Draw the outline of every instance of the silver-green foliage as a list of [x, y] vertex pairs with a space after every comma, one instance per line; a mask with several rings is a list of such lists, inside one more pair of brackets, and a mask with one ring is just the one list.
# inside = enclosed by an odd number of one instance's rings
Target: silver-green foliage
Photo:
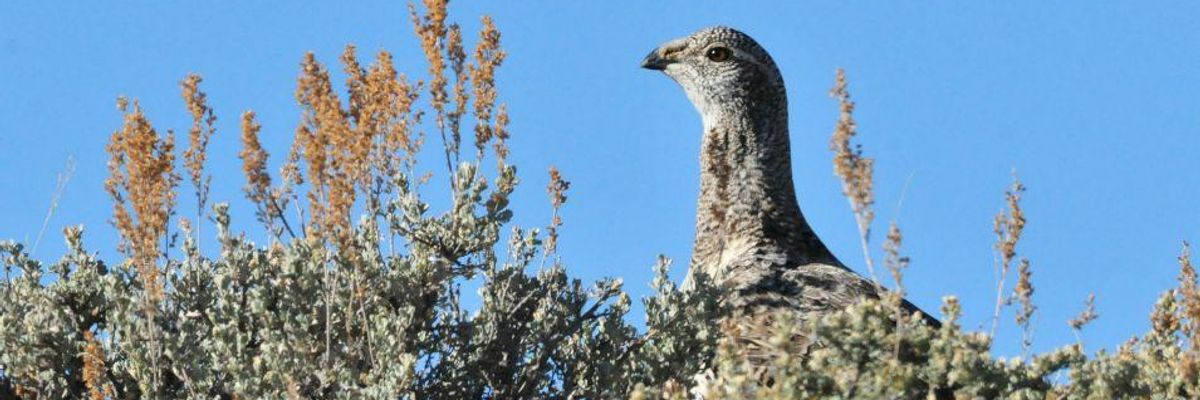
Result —
[[[84, 249], [81, 228], [67, 229], [68, 254], [50, 267], [28, 257], [20, 243], [0, 243], [6, 279], [0, 287], [0, 391], [29, 398], [81, 398], [94, 386], [115, 398], [281, 398], [605, 398], [703, 395], [708, 398], [931, 398], [950, 393], [960, 398], [1188, 398], [1197, 394], [1198, 382], [1185, 328], [1189, 323], [1178, 291], [1167, 291], [1154, 311], [1154, 330], [1115, 351], [1087, 357], [1076, 344], [1025, 360], [992, 358], [989, 336], [960, 329], [958, 301], [948, 297], [943, 308], [944, 325], [937, 329], [907, 318], [897, 331], [891, 302], [871, 301], [819, 320], [777, 324], [774, 362], [765, 368], [746, 362], [729, 327], [719, 328], [720, 294], [701, 278], [695, 291], [679, 291], [667, 277], [668, 260], [659, 260], [652, 295], [645, 299], [646, 329], [640, 332], [628, 322], [630, 300], [617, 279], [587, 285], [569, 277], [560, 262], [546, 263], [537, 231], [511, 230], [504, 258], [491, 252], [510, 213], [500, 205], [486, 206], [486, 196], [467, 196], [476, 211], [427, 216], [428, 206], [396, 184], [401, 193], [384, 214], [392, 231], [404, 233], [404, 251], [383, 251], [377, 224], [367, 217], [358, 224], [352, 253], [296, 241], [261, 247], [230, 231], [227, 206], [214, 207], [220, 253], [214, 259], [199, 253], [190, 235], [184, 238], [181, 255], [166, 262], [166, 296], [149, 317], [140, 309], [146, 292], [128, 263], [109, 265]], [[92, 331], [103, 352], [103, 375], [88, 383], [85, 372], [86, 331]], [[802, 331], [820, 343], [802, 357], [787, 352], [788, 337]], [[460, 291], [471, 279], [478, 279], [478, 306], [467, 310]], [[440, 256], [444, 247], [475, 249], [449, 260]], [[483, 181], [470, 178], [472, 168], [459, 170], [463, 188]], [[416, 234], [447, 238], [437, 242], [412, 239]], [[497, 179], [515, 183], [515, 171], [508, 170]]]
[[[650, 296], [642, 300], [646, 312], [644, 329], [635, 328], [629, 315], [631, 301], [618, 278], [587, 284], [573, 277], [539, 232], [512, 227], [508, 198], [518, 183], [516, 168], [499, 160], [492, 177], [480, 167], [490, 137], [491, 105], [478, 128], [476, 161], [457, 163], [459, 110], [449, 114], [435, 104], [436, 114], [450, 121], [452, 136], [446, 147], [451, 206], [437, 213], [420, 193], [427, 176], [410, 164], [373, 169], [369, 178], [339, 187], [351, 198], [342, 205], [363, 213], [349, 230], [309, 236], [303, 230], [321, 227], [293, 220], [285, 240], [275, 222], [286, 223], [279, 203], [263, 204], [269, 192], [265, 182], [257, 188], [258, 215], [275, 237], [262, 246], [231, 230], [229, 206], [217, 204], [211, 214], [217, 241], [200, 251], [199, 235], [183, 227], [180, 244], [163, 237], [164, 249], [153, 268], [139, 268], [129, 259], [107, 264], [84, 246], [82, 227], [65, 230], [68, 253], [50, 266], [31, 258], [20, 243], [0, 241], [0, 398], [411, 398], [415, 399], [530, 398], [758, 398], [1195, 398], [1200, 395], [1200, 348], [1194, 340], [1200, 329], [1200, 296], [1193, 271], [1182, 275], [1180, 290], [1166, 293], [1152, 314], [1153, 331], [1115, 351], [1087, 357], [1076, 344], [1025, 360], [992, 358], [987, 335], [963, 331], [957, 324], [959, 304], [948, 297], [940, 329], [907, 318], [897, 325], [892, 301], [869, 301], [820, 319], [801, 320], [775, 315], [774, 340], [764, 344], [775, 351], [768, 366], [749, 363], [734, 324], [719, 323], [726, 313], [719, 290], [698, 273], [690, 290], [682, 290], [668, 279], [668, 259], [658, 260]], [[364, 113], [391, 110], [403, 97], [400, 83], [377, 78], [379, 92], [352, 83], [351, 107], [342, 110], [331, 93], [322, 92], [334, 106], [303, 99], [314, 133], [342, 125], [382, 135], [380, 126], [415, 124], [421, 113], [383, 116], [388, 124], [370, 124]], [[162, 272], [162, 295], [145, 285], [139, 271]], [[806, 354], [793, 354], [789, 342], [798, 335], [814, 339]], [[395, 77], [387, 55], [372, 77]], [[418, 32], [447, 34], [436, 17], [434, 25], [418, 25]], [[463, 55], [451, 50], [452, 69], [461, 72]], [[324, 89], [319, 67], [304, 72]], [[336, 167], [322, 179], [351, 179]], [[312, 191], [328, 188], [328, 181], [309, 182]], [[367, 98], [385, 106], [364, 107]], [[446, 102], [445, 92], [431, 97]]]
[[[10, 242], [0, 244], [6, 276], [0, 297], [0, 362], [5, 393], [35, 398], [79, 398], [89, 393], [84, 377], [85, 331], [92, 331], [102, 346], [106, 373], [90, 385], [110, 385], [113, 398], [305, 397], [352, 398], [622, 398], [635, 383], [651, 385], [699, 371], [717, 338], [710, 324], [717, 311], [716, 296], [702, 291], [682, 292], [669, 283], [665, 259], [656, 270], [655, 295], [645, 299], [651, 335], [640, 335], [627, 320], [630, 302], [617, 279], [586, 285], [567, 276], [565, 267], [555, 261], [544, 267], [537, 231], [511, 230], [506, 258], [491, 253], [509, 213], [504, 207], [475, 207], [484, 212], [424, 216], [427, 205], [402, 193], [387, 212], [397, 233], [455, 238], [424, 246], [425, 240], [406, 240], [405, 251], [382, 252], [376, 224], [365, 218], [356, 231], [354, 256], [297, 240], [289, 244], [260, 247], [229, 231], [228, 207], [215, 206], [220, 256], [211, 259], [198, 251], [192, 238], [184, 239], [183, 255], [166, 263], [169, 283], [148, 327], [141, 306], [145, 293], [132, 267], [107, 264], [85, 251], [81, 229], [68, 229], [69, 255], [48, 268], [52, 276], [43, 276], [44, 265], [28, 257], [21, 245]], [[459, 290], [479, 276], [478, 307], [467, 310]], [[442, 248], [474, 248], [450, 261], [440, 256]], [[469, 178], [471, 168], [460, 170], [461, 182], [481, 182]], [[463, 199], [483, 206], [482, 195]], [[510, 170], [499, 179], [516, 179]], [[470, 226], [451, 233], [449, 226]]]
[[[905, 319], [898, 331], [894, 321], [894, 307], [885, 301], [868, 301], [819, 320], [781, 324], [774, 328], [775, 337], [767, 344], [776, 352], [772, 363], [766, 366], [752, 365], [742, 355], [742, 345], [733, 340], [721, 340], [714, 363], [714, 371], [691, 388], [675, 385], [636, 388], [633, 398], [689, 398], [697, 394], [707, 399], [736, 399], [747, 398], [776, 399], [818, 398], [849, 399], [1125, 399], [1190, 399], [1200, 397], [1200, 383], [1186, 335], [1181, 335], [1181, 316], [1175, 291], [1168, 291], [1156, 307], [1153, 329], [1140, 339], [1133, 338], [1113, 353], [1102, 351], [1088, 358], [1077, 343], [1023, 360], [994, 358], [990, 354], [991, 338], [984, 333], [966, 332], [956, 323], [961, 311], [957, 299], [947, 296], [943, 304], [944, 325], [936, 329], [914, 319]], [[787, 342], [799, 331], [815, 338], [820, 344], [802, 358], [787, 351]]]

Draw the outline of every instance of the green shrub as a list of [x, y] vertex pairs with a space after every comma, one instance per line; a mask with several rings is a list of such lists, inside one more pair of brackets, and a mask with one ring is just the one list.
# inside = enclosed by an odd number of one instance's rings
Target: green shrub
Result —
[[[85, 248], [82, 227], [65, 230], [69, 253], [51, 266], [30, 258], [21, 243], [0, 242], [4, 280], [0, 288], [0, 398], [683, 398], [701, 394], [707, 398], [935, 398], [949, 394], [962, 398], [1192, 398], [1200, 396], [1200, 294], [1188, 254], [1181, 256], [1181, 286], [1163, 295], [1152, 316], [1153, 331], [1111, 353], [1085, 356], [1077, 344], [1023, 360], [992, 359], [988, 334], [964, 332], [956, 323], [960, 310], [954, 297], [944, 300], [942, 328], [933, 328], [897, 313], [898, 297], [868, 302], [819, 320], [780, 319], [769, 347], [776, 355], [768, 366], [747, 362], [736, 326], [722, 323], [721, 292], [697, 275], [694, 290], [680, 290], [667, 278], [669, 259], [659, 259], [642, 332], [629, 323], [630, 299], [617, 279], [587, 285], [570, 277], [555, 252], [568, 183], [552, 168], [548, 192], [555, 211], [547, 231], [510, 227], [509, 196], [518, 182], [516, 168], [507, 163], [508, 116], [498, 97], [493, 75], [504, 59], [499, 32], [486, 17], [474, 50], [468, 55], [459, 25], [447, 23], [445, 1], [427, 0], [411, 17], [428, 61], [428, 81], [409, 81], [395, 70], [386, 51], [365, 69], [350, 46], [341, 59], [347, 78], [347, 103], [336, 95], [327, 70], [310, 54], [304, 58], [296, 96], [304, 115], [280, 174], [270, 174], [253, 112], [243, 114], [241, 138], [246, 195], [269, 238], [262, 246], [231, 230], [227, 204], [208, 204], [207, 145], [216, 120], [195, 75], [182, 81], [183, 97], [194, 120], [178, 172], [174, 137], [157, 132], [136, 102], [119, 101], [125, 124], [111, 137], [108, 190], [114, 201], [114, 224], [121, 236], [124, 259], [110, 265]], [[427, 200], [432, 174], [416, 161], [432, 131], [442, 143], [450, 205], [436, 212]], [[997, 226], [1006, 272], [1023, 221], [1012, 195], [1009, 214]], [[190, 219], [176, 211], [178, 184], [186, 175], [199, 205]], [[885, 261], [897, 281], [906, 259], [899, 256], [899, 231], [893, 228]], [[801, 355], [788, 350], [789, 338], [802, 332], [820, 343]], [[215, 228], [216, 255], [199, 251], [205, 224]], [[478, 282], [479, 306], [465, 310], [460, 291]], [[1096, 316], [1090, 311], [1073, 324], [1077, 330]], [[856, 215], [869, 216], [869, 204], [856, 204]], [[856, 173], [870, 180], [869, 159]], [[838, 99], [848, 102], [843, 76]], [[865, 237], [870, 217], [858, 218]], [[1032, 285], [1017, 294], [1028, 302]], [[853, 131], [843, 131], [845, 151]], [[1020, 277], [1028, 285], [1027, 262]]]

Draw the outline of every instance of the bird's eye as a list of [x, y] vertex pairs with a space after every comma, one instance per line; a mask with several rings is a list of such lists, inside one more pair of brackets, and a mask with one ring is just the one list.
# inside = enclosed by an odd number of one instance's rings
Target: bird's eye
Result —
[[732, 56], [731, 52], [728, 48], [722, 47], [715, 47], [710, 49], [706, 52], [706, 56], [710, 61], [717, 62], [724, 62], [729, 60]]

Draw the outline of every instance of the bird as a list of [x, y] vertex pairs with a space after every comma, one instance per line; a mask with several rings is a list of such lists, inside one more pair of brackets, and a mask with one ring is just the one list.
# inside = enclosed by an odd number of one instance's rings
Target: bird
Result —
[[[845, 266], [827, 247], [809, 225], [799, 207], [792, 175], [787, 98], [783, 77], [769, 53], [750, 36], [727, 26], [714, 26], [665, 43], [651, 51], [641, 62], [641, 67], [662, 72], [679, 84], [701, 117], [700, 191], [697, 203], [696, 230], [688, 274], [682, 287], [693, 288], [698, 273], [706, 276], [726, 293], [723, 301], [741, 316], [770, 316], [789, 311], [803, 320], [839, 311], [865, 299], [882, 297], [886, 289]], [[910, 314], [917, 313], [930, 325], [939, 326], [939, 322], [905, 299], [901, 307]]]

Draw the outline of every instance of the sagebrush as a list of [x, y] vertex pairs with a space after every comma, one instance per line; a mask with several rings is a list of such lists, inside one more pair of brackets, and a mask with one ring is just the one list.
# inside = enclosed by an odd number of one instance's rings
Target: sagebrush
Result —
[[[932, 398], [948, 392], [959, 398], [1193, 398], [1200, 396], [1200, 291], [1186, 245], [1180, 259], [1180, 286], [1164, 293], [1151, 315], [1153, 330], [1111, 352], [1085, 355], [1079, 343], [1015, 360], [992, 358], [989, 333], [965, 331], [956, 323], [961, 311], [954, 297], [944, 299], [940, 329], [899, 314], [902, 272], [909, 260], [901, 254], [902, 235], [894, 223], [889, 227], [883, 263], [892, 274], [896, 294], [822, 319], [773, 325], [775, 358], [765, 368], [744, 358], [737, 326], [722, 323], [722, 292], [698, 275], [693, 289], [681, 290], [668, 279], [669, 259], [659, 258], [641, 330], [628, 315], [631, 301], [618, 278], [586, 284], [570, 277], [556, 250], [570, 183], [553, 167], [547, 192], [554, 210], [546, 229], [512, 227], [509, 197], [519, 181], [516, 167], [508, 163], [509, 118], [494, 79], [505, 58], [499, 29], [486, 16], [470, 50], [462, 28], [448, 19], [445, 0], [426, 0], [411, 8], [411, 21], [426, 57], [425, 79], [412, 80], [394, 69], [391, 53], [381, 52], [365, 67], [352, 45], [341, 56], [346, 95], [339, 97], [326, 67], [311, 54], [303, 56], [296, 98], [303, 111], [290, 149], [273, 175], [254, 112], [243, 112], [240, 121], [245, 194], [268, 239], [258, 245], [232, 229], [229, 205], [209, 200], [208, 142], [221, 135], [197, 75], [182, 80], [182, 97], [193, 119], [181, 152], [173, 135], [153, 127], [136, 100], [117, 100], [125, 121], [110, 139], [108, 191], [124, 258], [108, 263], [86, 249], [82, 226], [64, 230], [69, 252], [49, 265], [31, 258], [22, 243], [0, 242], [5, 277], [0, 289], [0, 398], [687, 398]], [[998, 268], [1005, 277], [1016, 262], [1018, 279], [1011, 294], [1002, 278], [998, 285], [996, 322], [1004, 305], [1015, 300], [1027, 348], [1033, 291], [1030, 262], [1017, 256], [1016, 245], [1025, 222], [1019, 203], [1023, 187], [1016, 181], [996, 222]], [[834, 93], [842, 107], [834, 139], [835, 161], [864, 239], [871, 226], [871, 160], [850, 144], [854, 126], [845, 77], [839, 73]], [[806, 354], [791, 354], [786, 339], [800, 329], [821, 343]], [[197, 209], [179, 211], [180, 182], [188, 181]], [[1070, 325], [1078, 331], [1098, 315], [1091, 303]], [[478, 287], [478, 307], [465, 308], [463, 287]], [[433, 151], [446, 163], [423, 166], [418, 155]], [[448, 207], [434, 211], [428, 197], [449, 195]], [[215, 240], [211, 254], [201, 251], [200, 240]]]

